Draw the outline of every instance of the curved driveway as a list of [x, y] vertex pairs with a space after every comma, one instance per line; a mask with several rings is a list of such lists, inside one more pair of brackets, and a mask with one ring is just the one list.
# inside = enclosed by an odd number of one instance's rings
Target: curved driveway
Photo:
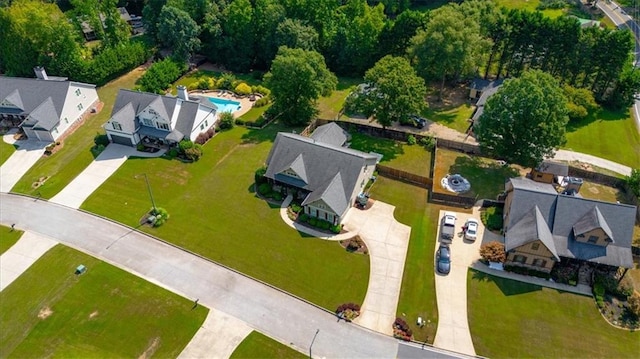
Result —
[[[37, 201], [31, 198], [1, 193], [0, 198], [0, 223], [15, 223], [20, 228], [54, 238], [64, 244], [78, 249], [142, 277], [149, 281], [189, 298], [198, 298], [202, 305], [220, 310], [245, 322], [260, 332], [307, 352], [316, 330], [320, 331], [313, 345], [314, 356], [336, 358], [395, 358], [398, 351], [398, 342], [394, 339], [336, 319], [332, 314], [256, 281], [120, 225], [83, 212], [45, 201]], [[431, 349], [426, 349], [423, 354], [433, 356]]]

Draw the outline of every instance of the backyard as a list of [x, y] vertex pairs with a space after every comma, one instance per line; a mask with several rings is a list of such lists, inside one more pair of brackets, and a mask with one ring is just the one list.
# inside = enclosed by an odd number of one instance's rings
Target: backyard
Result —
[[[120, 88], [132, 89], [136, 81], [145, 71], [139, 67], [98, 89], [98, 95], [104, 105], [100, 113], [89, 117], [86, 121], [62, 142], [62, 148], [49, 157], [42, 157], [26, 173], [11, 190], [14, 192], [40, 196], [47, 199], [52, 197], [64, 188], [95, 159], [90, 150], [94, 145], [94, 138], [98, 133], [104, 134], [102, 126], [109, 118], [118, 92]], [[47, 179], [41, 186], [34, 188], [33, 184], [43, 179]]]
[[497, 195], [504, 191], [504, 184], [508, 178], [517, 177], [523, 174], [523, 169], [518, 166], [511, 165], [507, 166], [500, 165], [494, 160], [481, 157], [468, 155], [460, 152], [442, 148], [436, 149], [436, 159], [434, 169], [434, 182], [433, 191], [442, 193], [453, 194], [442, 187], [440, 182], [443, 177], [448, 174], [459, 174], [466, 178], [471, 184], [471, 191], [460, 195], [462, 196], [482, 199], [495, 199]]
[[19, 240], [23, 233], [23, 231], [17, 230], [13, 230], [9, 227], [0, 225], [0, 255], [5, 252]]
[[317, 102], [319, 112], [318, 117], [322, 119], [332, 120], [337, 118], [344, 105], [346, 99], [350, 93], [353, 87], [357, 86], [359, 84], [364, 80], [360, 78], [349, 78], [339, 77], [337, 88], [328, 96], [320, 97]]
[[476, 352], [480, 356], [495, 358], [529, 357], [534, 358], [636, 358], [640, 350], [640, 333], [621, 330], [610, 326], [600, 315], [593, 298], [559, 291], [525, 283], [490, 276], [470, 269], [468, 277], [468, 304], [469, 324]]
[[332, 311], [339, 305], [346, 302], [362, 303], [367, 287], [369, 272], [369, 257], [347, 253], [338, 243], [326, 241], [304, 235], [287, 226], [280, 217], [278, 206], [269, 204], [255, 196], [253, 188], [254, 173], [265, 161], [277, 131], [292, 131], [276, 124], [261, 130], [250, 130], [240, 127], [219, 133], [204, 146], [204, 156], [197, 162], [190, 164], [164, 158], [148, 159], [130, 159], [106, 182], [85, 201], [82, 208], [134, 227], [138, 227], [138, 220], [152, 207], [143, 180], [134, 178], [136, 174], [147, 173], [157, 205], [169, 211], [170, 219], [161, 227], [154, 229], [145, 226], [140, 229], [308, 300]]
[[289, 359], [300, 358], [298, 359], [306, 358], [307, 356], [299, 352], [256, 331], [252, 331], [237, 347], [230, 357], [232, 359], [247, 359], [276, 358]]
[[[200, 327], [209, 310], [201, 306], [192, 309], [192, 301], [179, 296], [104, 262], [65, 246], [58, 245], [49, 251], [15, 281], [1, 292], [2, 314], [0, 318], [0, 357], [32, 358], [41, 357], [75, 358], [156, 357], [177, 357]], [[77, 275], [73, 272], [80, 263], [88, 268], [84, 274]]]

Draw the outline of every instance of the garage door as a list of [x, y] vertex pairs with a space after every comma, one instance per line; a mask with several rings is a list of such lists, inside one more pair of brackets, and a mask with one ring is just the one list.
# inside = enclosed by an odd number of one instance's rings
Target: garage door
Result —
[[111, 139], [113, 143], [125, 145], [130, 146], [132, 146], [132, 142], [130, 138], [122, 136], [115, 135], [111, 135]]

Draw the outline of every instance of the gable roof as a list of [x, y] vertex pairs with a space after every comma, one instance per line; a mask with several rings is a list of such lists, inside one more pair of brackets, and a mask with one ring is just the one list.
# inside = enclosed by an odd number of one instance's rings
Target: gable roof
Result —
[[494, 80], [496, 81], [490, 81], [481, 79], [477, 79], [472, 83], [472, 87], [483, 92], [479, 98], [476, 103], [476, 109], [472, 117], [474, 124], [478, 120], [483, 113], [485, 104], [490, 97], [497, 92], [502, 85], [505, 79]]
[[[535, 230], [530, 228], [526, 230], [515, 228], [519, 221], [534, 207], [538, 208], [542, 217], [550, 229], [558, 256], [581, 259], [613, 266], [633, 267], [631, 248], [633, 230], [637, 208], [635, 206], [605, 202], [574, 196], [569, 196], [550, 192], [553, 187], [549, 184], [540, 183], [524, 178], [512, 178], [507, 185], [507, 191], [513, 191], [508, 216], [505, 223], [505, 247], [514, 247], [506, 242], [515, 239], [517, 231], [529, 232]], [[614, 240], [606, 246], [602, 246], [576, 241], [574, 235], [574, 226], [580, 231], [585, 231], [589, 228], [602, 228]], [[509, 233], [512, 229], [516, 231], [513, 235]]]
[[556, 248], [549, 226], [537, 205], [535, 206], [518, 220], [514, 224], [506, 234], [505, 237], [505, 250], [508, 251], [534, 241], [540, 240], [544, 245], [554, 256], [558, 260], [560, 260]]
[[[376, 156], [351, 149], [316, 141], [314, 139], [295, 134], [281, 132], [277, 135], [266, 161], [267, 169], [265, 176], [311, 192], [304, 203], [308, 203], [321, 199], [334, 210], [337, 214], [341, 215], [350, 207], [348, 201], [356, 187], [359, 176], [363, 167], [376, 164]], [[301, 177], [306, 177], [306, 181], [282, 174], [282, 172], [291, 168]]]
[[317, 127], [311, 135], [310, 137], [319, 142], [330, 144], [336, 146], [343, 146], [347, 141], [349, 137], [346, 131], [343, 130], [340, 126], [333, 122], [326, 123], [327, 124]]
[[568, 176], [568, 164], [560, 163], [552, 161], [545, 160], [535, 169], [539, 172], [545, 173], [549, 173], [553, 174], [557, 176]]

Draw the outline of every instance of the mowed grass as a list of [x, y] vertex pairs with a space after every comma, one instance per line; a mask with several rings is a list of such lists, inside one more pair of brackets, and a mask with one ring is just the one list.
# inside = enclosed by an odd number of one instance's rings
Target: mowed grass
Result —
[[253, 107], [246, 113], [239, 117], [241, 119], [245, 121], [246, 122], [251, 122], [255, 121], [266, 111], [271, 107], [271, 104], [268, 105], [259, 107]]
[[317, 102], [319, 113], [318, 118], [332, 120], [337, 118], [344, 105], [346, 99], [354, 87], [363, 82], [363, 78], [348, 78], [340, 77], [338, 80], [338, 84], [336, 90], [332, 92], [329, 96], [320, 97]]
[[468, 320], [476, 352], [479, 356], [494, 358], [636, 358], [640, 352], [640, 333], [617, 329], [609, 325], [600, 315], [593, 298], [559, 291], [525, 283], [490, 276], [470, 269], [467, 281], [468, 287]]
[[[435, 289], [434, 264], [434, 254], [439, 210], [444, 207], [427, 203], [427, 189], [383, 177], [379, 177], [371, 189], [371, 198], [396, 206], [394, 216], [398, 221], [411, 227], [411, 235], [404, 270], [398, 306], [396, 315], [406, 321], [413, 331], [414, 339], [421, 342], [433, 343], [436, 332], [438, 320], [438, 314]], [[418, 316], [422, 317], [428, 323], [421, 328], [415, 324]]]
[[474, 108], [468, 104], [463, 104], [455, 107], [451, 106], [447, 106], [439, 108], [431, 107], [422, 113], [428, 119], [456, 130], [460, 132], [465, 133], [469, 127], [470, 123], [469, 120], [473, 114]]
[[0, 225], [0, 255], [5, 252], [18, 241], [24, 232], [18, 229], [13, 230], [9, 227]]
[[599, 200], [609, 202], [614, 202], [619, 201], [622, 203], [632, 204], [630, 198], [628, 198], [626, 193], [621, 189], [592, 182], [584, 181], [580, 189], [580, 195], [585, 198]]
[[[98, 89], [98, 96], [104, 105], [100, 113], [90, 117], [78, 128], [63, 141], [63, 147], [51, 156], [42, 158], [36, 162], [18, 182], [13, 188], [13, 192], [35, 195], [40, 195], [44, 198], [51, 198], [65, 187], [95, 159], [90, 150], [94, 145], [94, 138], [98, 133], [105, 134], [102, 125], [109, 119], [119, 89], [123, 88], [130, 89], [134, 87], [136, 81], [145, 72], [141, 68], [137, 68], [128, 73]], [[33, 188], [33, 183], [44, 177], [49, 177], [44, 184], [37, 188]]]
[[254, 172], [263, 165], [277, 130], [292, 131], [288, 128], [271, 125], [262, 130], [250, 130], [240, 127], [218, 134], [204, 146], [204, 155], [198, 162], [191, 164], [161, 158], [151, 159], [130, 159], [96, 191], [87, 200], [81, 208], [132, 226], [138, 226], [138, 221], [151, 206], [144, 180], [135, 175], [147, 173], [157, 205], [166, 209], [170, 215], [168, 222], [158, 229], [140, 228], [145, 231], [310, 301], [332, 311], [339, 305], [346, 302], [363, 303], [369, 276], [369, 257], [349, 253], [342, 248], [339, 243], [308, 237], [287, 226], [281, 219], [278, 206], [270, 205], [256, 197], [253, 188]]
[[575, 151], [589, 154], [603, 158], [635, 168], [640, 168], [640, 135], [629, 110], [614, 112], [603, 109], [579, 122], [571, 123], [567, 126], [566, 143], [565, 148]]
[[470, 191], [460, 195], [467, 197], [472, 197], [480, 199], [495, 199], [498, 194], [504, 191], [504, 185], [507, 179], [520, 176], [520, 171], [522, 169], [515, 166], [501, 166], [494, 160], [482, 157], [472, 156], [459, 152], [441, 148], [437, 148], [434, 172], [434, 182], [433, 191], [452, 194], [441, 186], [440, 182], [443, 177], [448, 174], [459, 174], [466, 178], [470, 183], [471, 187]]
[[397, 169], [426, 177], [430, 175], [431, 160], [432, 152], [419, 144], [411, 145], [393, 140], [366, 135], [361, 133], [353, 132], [351, 140], [350, 148], [366, 152], [374, 152], [384, 155], [380, 164]]
[[230, 357], [232, 359], [249, 359], [280, 358], [284, 359], [295, 358], [307, 358], [307, 356], [256, 331], [252, 331], [237, 347]]
[[[530, 11], [539, 11], [535, 8], [540, 4], [541, 0], [495, 0], [499, 7], [504, 7], [508, 9], [520, 9]], [[567, 12], [567, 8], [563, 9], [547, 9], [540, 11], [546, 16], [552, 18], [556, 18], [561, 16]]]
[[[15, 281], [1, 292], [2, 313], [0, 320], [0, 357], [33, 358], [53, 357], [62, 358], [73, 358], [162, 357], [177, 357], [200, 327], [209, 310], [201, 306], [192, 309], [193, 302], [165, 290], [109, 264], [65, 246], [58, 245], [49, 251]], [[83, 274], [78, 276], [73, 273], [79, 264], [83, 264], [89, 269]]]
[[17, 147], [14, 145], [4, 142], [0, 136], [0, 165], [1, 165], [16, 151]]

